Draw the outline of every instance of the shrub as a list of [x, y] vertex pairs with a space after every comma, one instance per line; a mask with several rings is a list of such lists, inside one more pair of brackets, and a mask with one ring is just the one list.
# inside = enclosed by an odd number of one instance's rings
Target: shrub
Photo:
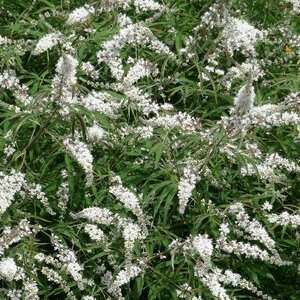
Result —
[[242, 1], [124, 0], [82, 1], [57, 1], [33, 0], [30, 5], [25, 1], [2, 1], [0, 39], [0, 167], [0, 225], [0, 299], [192, 299], [299, 299], [300, 248], [299, 155], [300, 102], [298, 73], [300, 48], [299, 29], [299, 6], [297, 1], [246, 0]]

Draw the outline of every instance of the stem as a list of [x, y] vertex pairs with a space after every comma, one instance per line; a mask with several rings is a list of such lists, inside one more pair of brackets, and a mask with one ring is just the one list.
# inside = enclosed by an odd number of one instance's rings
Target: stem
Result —
[[31, 141], [25, 148], [23, 151], [23, 152], [27, 153], [29, 150], [32, 146], [40, 137], [49, 126], [50, 124], [51, 119], [54, 117], [58, 109], [57, 107], [53, 112], [52, 114], [46, 121], [42, 126], [38, 132]]

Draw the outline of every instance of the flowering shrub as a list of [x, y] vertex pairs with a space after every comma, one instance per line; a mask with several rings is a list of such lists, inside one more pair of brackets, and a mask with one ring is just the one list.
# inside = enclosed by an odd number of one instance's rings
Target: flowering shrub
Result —
[[123, 0], [79, 1], [58, 0], [0, 1], [0, 157], [0, 299], [44, 299], [191, 299], [300, 299], [300, 226], [299, 161], [300, 119], [299, 64], [300, 60], [299, 1], [247, 0], [240, 1], [178, 0]]

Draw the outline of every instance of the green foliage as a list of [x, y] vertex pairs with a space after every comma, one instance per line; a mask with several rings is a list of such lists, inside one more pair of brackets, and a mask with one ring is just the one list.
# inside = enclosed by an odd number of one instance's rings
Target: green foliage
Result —
[[[52, 233], [58, 236], [63, 244], [74, 250], [77, 258], [84, 268], [84, 275], [96, 282], [82, 293], [70, 277], [62, 273], [77, 298], [90, 294], [97, 299], [106, 299], [110, 296], [96, 271], [102, 263], [109, 264], [111, 252], [118, 268], [112, 269], [114, 277], [124, 265], [124, 241], [118, 229], [102, 228], [109, 240], [109, 252], [100, 244], [91, 242], [84, 230], [85, 220], [75, 220], [70, 215], [92, 206], [106, 207], [121, 215], [135, 220], [135, 216], [109, 193], [112, 177], [116, 174], [120, 176], [124, 185], [140, 196], [140, 204], [145, 214], [150, 217], [149, 233], [144, 240], [135, 242], [133, 262], [145, 257], [147, 267], [143, 276], [139, 276], [122, 288], [125, 299], [179, 299], [175, 291], [186, 283], [193, 287], [192, 294], [201, 296], [205, 299], [214, 299], [209, 290], [195, 275], [193, 269], [196, 258], [177, 253], [173, 257], [168, 248], [172, 241], [206, 233], [213, 239], [218, 239], [221, 222], [236, 223], [233, 217], [214, 214], [201, 200], [211, 200], [217, 210], [226, 211], [236, 200], [243, 204], [250, 216], [258, 220], [276, 242], [276, 248], [283, 259], [293, 261], [293, 265], [282, 267], [232, 254], [216, 255], [213, 262], [221, 268], [234, 270], [266, 293], [277, 299], [299, 299], [299, 271], [300, 243], [296, 228], [289, 226], [279, 226], [268, 222], [261, 207], [267, 201], [274, 205], [274, 212], [279, 213], [285, 210], [299, 215], [299, 174], [290, 174], [284, 171], [285, 181], [266, 184], [259, 176], [241, 176], [240, 171], [245, 164], [256, 161], [245, 149], [245, 141], [255, 143], [266, 154], [277, 153], [293, 161], [299, 160], [298, 126], [281, 126], [270, 129], [254, 127], [244, 135], [230, 136], [218, 121], [228, 115], [237, 92], [247, 79], [239, 78], [233, 83], [231, 91], [226, 91], [220, 79], [211, 74], [206, 82], [200, 78], [207, 65], [207, 55], [215, 52], [218, 33], [213, 31], [204, 39], [192, 46], [194, 57], [186, 62], [181, 50], [187, 46], [187, 38], [195, 33], [194, 28], [199, 25], [201, 16], [215, 1], [202, 0], [196, 1], [160, 1], [172, 9], [147, 25], [156, 37], [165, 43], [177, 57], [173, 59], [140, 46], [126, 46], [120, 54], [127, 73], [130, 66], [125, 64], [129, 57], [145, 59], [158, 66], [159, 74], [154, 80], [151, 76], [140, 79], [137, 85], [151, 95], [153, 102], [160, 104], [173, 103], [172, 112], [183, 111], [200, 120], [201, 130], [186, 134], [177, 128], [166, 129], [162, 126], [155, 128], [151, 138], [145, 139], [135, 132], [122, 136], [122, 130], [127, 126], [138, 127], [145, 118], [139, 110], [136, 103], [120, 92], [101, 87], [99, 83], [110, 84], [115, 82], [108, 66], [97, 61], [97, 51], [120, 30], [117, 21], [118, 11], [98, 13], [86, 24], [67, 26], [65, 21], [72, 10], [87, 3], [99, 8], [103, 1], [13, 1], [1, 0], [0, 35], [19, 42], [9, 45], [0, 45], [0, 73], [14, 69], [21, 84], [26, 85], [33, 100], [25, 109], [10, 90], [0, 88], [0, 171], [8, 175], [13, 169], [25, 174], [28, 182], [40, 184], [57, 216], [51, 216], [40, 201], [35, 198], [17, 196], [13, 203], [0, 218], [1, 233], [7, 226], [16, 226], [24, 217], [32, 224], [40, 224], [42, 229], [37, 235], [26, 237], [21, 242], [6, 250], [4, 256], [15, 257], [18, 265], [38, 283], [40, 299], [63, 299], [67, 297], [61, 286], [48, 282], [46, 276], [33, 272], [34, 256], [38, 253], [50, 253], [54, 251], [49, 241]], [[127, 99], [115, 119], [100, 112], [93, 112], [79, 105], [71, 106], [68, 116], [62, 116], [55, 102], [44, 103], [51, 95], [53, 78], [56, 74], [56, 64], [64, 50], [59, 46], [37, 56], [32, 54], [38, 40], [55, 29], [67, 36], [74, 35], [72, 42], [79, 63], [90, 61], [100, 72], [99, 79], [91, 80], [79, 66], [77, 72], [76, 93], [86, 95], [94, 89], [109, 93], [118, 100]], [[262, 41], [257, 44], [257, 59], [264, 64], [265, 77], [255, 82], [256, 104], [278, 104], [290, 93], [299, 90], [299, 52], [287, 59], [285, 36], [275, 29], [272, 33], [274, 44]], [[286, 24], [297, 36], [299, 29], [299, 16], [289, 15], [285, 4], [269, 0], [251, 1], [232, 1], [230, 9], [232, 14], [248, 21], [260, 29], [269, 29]], [[86, 173], [63, 144], [66, 137], [80, 135], [82, 142], [89, 143], [88, 130], [95, 122], [107, 133], [104, 139], [92, 146], [94, 180], [92, 186], [86, 186]], [[196, 161], [201, 178], [193, 192], [184, 216], [178, 213], [178, 187], [186, 162], [191, 158]], [[63, 182], [67, 182], [69, 189], [69, 199], [66, 212], [60, 217], [57, 192]], [[229, 68], [245, 61], [243, 55], [231, 57], [224, 54], [220, 58], [220, 67], [227, 72]], [[229, 296], [238, 299], [257, 299], [254, 295], [237, 287], [226, 287]], [[135, 22], [146, 19], [149, 12], [138, 12], [132, 8], [125, 13]], [[9, 290], [22, 288], [19, 282], [0, 281], [0, 289]], [[234, 161], [224, 154], [224, 148], [234, 144]], [[7, 157], [4, 148], [14, 141], [15, 152]], [[213, 139], [209, 143], [200, 135], [209, 129]], [[8, 109], [7, 104], [22, 107], [20, 111]], [[5, 137], [10, 130], [13, 134], [8, 141]], [[96, 31], [92, 34], [86, 32], [87, 27]], [[67, 174], [66, 179], [60, 175], [65, 169]], [[47, 19], [40, 16], [46, 13], [51, 14]], [[300, 49], [293, 46], [293, 54]], [[274, 65], [266, 62], [275, 59]]]

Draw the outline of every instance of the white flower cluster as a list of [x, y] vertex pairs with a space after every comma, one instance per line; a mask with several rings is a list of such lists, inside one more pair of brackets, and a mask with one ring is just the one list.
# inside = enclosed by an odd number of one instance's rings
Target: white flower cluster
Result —
[[158, 3], [153, 0], [134, 0], [134, 6], [136, 7], [137, 11], [137, 12], [142, 11], [142, 12], [149, 11], [163, 11], [167, 9], [167, 7]]
[[76, 69], [78, 65], [78, 61], [72, 55], [64, 53], [59, 59], [56, 65], [56, 70], [57, 74], [66, 78], [70, 83], [71, 84], [75, 84], [76, 82]]
[[227, 295], [226, 290], [222, 285], [220, 280], [218, 274], [213, 274], [215, 273], [210, 270], [210, 267], [205, 264], [198, 263], [195, 268], [195, 276], [199, 277], [201, 281], [210, 291], [212, 295], [218, 299], [226, 300], [230, 300], [230, 297]]
[[7, 175], [2, 172], [0, 172], [0, 184], [1, 188], [0, 195], [0, 216], [4, 213], [14, 200], [15, 195], [21, 191], [21, 190], [24, 186], [26, 182], [25, 179], [25, 175], [21, 173], [14, 170], [12, 170], [10, 174], [11, 175]]
[[2, 188], [0, 195], [0, 215], [4, 213], [14, 200], [15, 195], [19, 193], [22, 198], [30, 197], [31, 198], [36, 197], [41, 203], [49, 214], [53, 215], [57, 214], [51, 209], [48, 200], [40, 185], [28, 183], [25, 179], [25, 174], [12, 170], [10, 175], [6, 175], [2, 172], [0, 172], [0, 184]]
[[[2, 53], [7, 52], [11, 52], [12, 49], [14, 55], [22, 56], [32, 49], [33, 41], [34, 40], [21, 38], [19, 39], [15, 38], [9, 38], [6, 36], [1, 36], [0, 34], [0, 44]], [[9, 61], [7, 61], [8, 65], [15, 67], [16, 65], [15, 58], [14, 60], [13, 56], [9, 55], [10, 57]]]
[[89, 236], [91, 240], [98, 243], [103, 241], [105, 239], [105, 235], [104, 232], [95, 225], [91, 224], [86, 224], [84, 228], [84, 230]]
[[223, 300], [229, 300], [232, 298], [227, 295], [225, 288], [221, 284], [230, 285], [234, 287], [239, 287], [245, 289], [262, 298], [266, 300], [272, 300], [273, 298], [265, 294], [261, 291], [252, 283], [242, 278], [240, 274], [235, 273], [230, 270], [226, 270], [224, 271], [219, 268], [208, 265], [204, 263], [198, 262], [195, 268], [195, 275], [200, 278], [201, 282], [208, 287], [212, 294], [214, 296], [218, 299]]
[[69, 200], [69, 186], [67, 182], [63, 182], [59, 187], [56, 193], [58, 200], [58, 207], [60, 210], [60, 214], [61, 218], [63, 218], [65, 213], [67, 209], [67, 205]]
[[246, 166], [241, 168], [241, 175], [244, 176], [254, 176], [258, 175], [263, 181], [277, 182], [281, 182], [283, 177], [276, 174], [275, 173], [273, 168], [274, 167], [263, 164], [257, 164], [255, 165], [251, 164], [247, 164]]
[[135, 242], [143, 239], [145, 235], [142, 231], [141, 227], [137, 224], [130, 222], [129, 222], [123, 226], [123, 234], [125, 250], [125, 256], [127, 260], [130, 260], [132, 255], [131, 254], [133, 250]]
[[12, 258], [8, 257], [9, 258], [3, 258], [0, 262], [0, 278], [8, 281], [9, 282], [13, 281], [14, 278], [17, 272], [17, 267], [15, 262]]
[[123, 186], [120, 176], [114, 176], [112, 179], [112, 184], [109, 189], [109, 192], [115, 196], [121, 203], [123, 203], [125, 207], [133, 212], [137, 217], [142, 219], [144, 218], [142, 209], [141, 208], [139, 202], [140, 202], [137, 196], [127, 188]]
[[192, 294], [193, 290], [191, 286], [189, 286], [186, 282], [185, 284], [179, 285], [180, 289], [176, 289], [176, 294], [179, 299], [183, 299], [198, 300], [203, 300], [203, 298], [199, 296], [192, 296]]
[[180, 179], [178, 186], [178, 193], [177, 193], [179, 201], [179, 212], [180, 214], [184, 214], [187, 205], [189, 200], [192, 196], [192, 192], [195, 188], [196, 184], [200, 179], [197, 168], [194, 167], [190, 165], [190, 166], [185, 167], [183, 171], [183, 175]]
[[93, 157], [88, 147], [84, 142], [80, 141], [78, 137], [68, 137], [63, 140], [63, 143], [66, 149], [72, 156], [83, 169], [86, 175], [87, 180], [86, 184], [88, 185], [86, 186], [91, 186], [93, 182], [94, 177], [93, 172]]
[[290, 108], [297, 109], [299, 107], [300, 101], [300, 93], [296, 92], [292, 92], [286, 96], [282, 104], [285, 106], [288, 106]]
[[119, 9], [120, 8], [124, 9], [122, 10], [128, 10], [130, 7], [130, 3], [133, 1], [131, 0], [103, 0], [101, 4], [101, 9], [104, 11], [110, 12], [110, 11]]
[[123, 270], [119, 271], [115, 278], [112, 282], [108, 290], [108, 292], [115, 296], [119, 299], [124, 299], [122, 296], [121, 292], [120, 287], [128, 283], [134, 278], [138, 276], [143, 270], [139, 265], [135, 264], [127, 263], [129, 264], [126, 264]]
[[[251, 111], [249, 116], [251, 125], [257, 127], [264, 127], [269, 128], [276, 127], [284, 125], [300, 125], [300, 117], [298, 113], [294, 112], [282, 112], [282, 107], [268, 104], [260, 106], [255, 106]], [[246, 123], [248, 120], [243, 121]]]
[[227, 240], [227, 233], [225, 233], [226, 228], [224, 228], [226, 225], [222, 223], [223, 228], [220, 229], [220, 236], [216, 242], [216, 248], [231, 254], [235, 254], [239, 256], [243, 255], [247, 258], [259, 259], [266, 262], [280, 266], [288, 265], [291, 263], [282, 260], [277, 252], [273, 251], [271, 254], [267, 251], [260, 248], [259, 246], [248, 243], [241, 242], [234, 240]]
[[[201, 261], [197, 260], [194, 269], [195, 274], [210, 291], [213, 296], [221, 300], [228, 300], [232, 299], [228, 295], [224, 285], [230, 285], [234, 287], [239, 287], [247, 290], [262, 298], [263, 299], [272, 300], [272, 298], [264, 294], [255, 286], [250, 282], [242, 278], [240, 274], [234, 273], [230, 270], [223, 270], [213, 265], [211, 259], [214, 253], [215, 248], [214, 247], [211, 239], [206, 234], [201, 236], [201, 234], [195, 237], [190, 237], [181, 243], [177, 240], [174, 240], [169, 247], [172, 257], [179, 251], [184, 253], [185, 255], [189, 253], [196, 254], [201, 257]], [[229, 232], [227, 226], [223, 225], [222, 228], [222, 232], [228, 234]], [[184, 293], [189, 291], [188, 286]]]
[[287, 2], [292, 4], [293, 10], [296, 14], [300, 14], [300, 1], [298, 0], [284, 0]]
[[38, 184], [25, 183], [24, 188], [25, 194], [24, 196], [23, 194], [23, 199], [26, 194], [26, 196], [30, 196], [28, 197], [32, 198], [34, 197], [40, 201], [47, 213], [48, 213], [51, 215], [56, 215], [55, 211], [51, 208], [47, 197], [45, 193], [45, 192], [42, 191], [42, 186]]
[[38, 228], [31, 230], [28, 220], [24, 219], [22, 219], [16, 226], [12, 228], [10, 227], [5, 227], [0, 238], [0, 256], [3, 255], [4, 251], [7, 249], [12, 245], [19, 242], [23, 238], [31, 235], [37, 232]]
[[265, 181], [276, 182], [281, 182], [284, 176], [275, 174], [276, 167], [282, 170], [285, 170], [290, 173], [300, 173], [300, 167], [294, 162], [282, 157], [277, 153], [273, 153], [268, 156], [265, 159], [262, 163], [251, 164], [247, 164], [246, 166], [241, 168], [241, 176], [252, 176], [259, 175], [260, 178]]
[[209, 238], [207, 234], [203, 235], [200, 234], [192, 238], [192, 244], [193, 250], [197, 252], [201, 257], [204, 261], [210, 261], [211, 258], [213, 253], [214, 248], [212, 243], [212, 239]]
[[131, 85], [137, 82], [140, 78], [147, 77], [151, 75], [155, 76], [159, 73], [158, 72], [157, 66], [143, 59], [139, 59], [129, 70], [123, 81], [124, 85]]
[[269, 236], [267, 232], [257, 220], [251, 220], [249, 216], [245, 211], [241, 203], [235, 203], [230, 206], [229, 212], [235, 216], [236, 220], [236, 225], [242, 229], [243, 229], [245, 233], [244, 238], [253, 241], [258, 241], [266, 247], [268, 251], [262, 249], [256, 245], [252, 245], [249, 243], [240, 242], [236, 241], [228, 241], [227, 236], [230, 232], [229, 228], [227, 224], [223, 224], [220, 228], [220, 237], [217, 241], [218, 248], [220, 248], [225, 251], [229, 253], [234, 253], [239, 255], [243, 255], [257, 259], [258, 258], [262, 260], [279, 266], [289, 265], [292, 263], [289, 261], [282, 260], [279, 254], [275, 248], [275, 241]]
[[87, 95], [88, 96], [83, 96], [79, 103], [81, 105], [87, 109], [94, 112], [100, 112], [109, 117], [114, 118], [115, 118], [121, 107], [121, 101], [118, 101], [115, 97], [110, 94], [106, 92], [92, 92]]
[[10, 39], [5, 36], [1, 36], [0, 34], [0, 45], [10, 44], [14, 41]]
[[23, 295], [25, 300], [38, 300], [40, 299], [38, 295], [38, 288], [37, 283], [35, 280], [31, 279], [28, 279], [24, 281], [23, 287], [24, 293]]
[[201, 23], [200, 25], [196, 27], [195, 31], [198, 29], [205, 28], [209, 31], [217, 27], [221, 28], [225, 26], [225, 23], [227, 19], [226, 17], [228, 13], [228, 11], [225, 5], [221, 5], [218, 3], [213, 3], [208, 9], [201, 17]]
[[87, 128], [87, 134], [89, 142], [93, 143], [97, 143], [101, 141], [105, 136], [106, 133], [104, 129], [99, 126], [98, 124], [94, 123], [94, 125], [90, 127]]
[[178, 251], [182, 251], [185, 255], [188, 254], [195, 254], [201, 257], [202, 260], [206, 263], [210, 263], [213, 253], [214, 249], [213, 245], [212, 240], [207, 234], [201, 235], [203, 234], [199, 234], [195, 237], [191, 236], [187, 238], [187, 239], [182, 242], [181, 242], [177, 239], [172, 242], [169, 246], [169, 248], [171, 255], [176, 255], [174, 254]]
[[33, 52], [34, 55], [38, 55], [46, 51], [50, 50], [54, 47], [60, 43], [64, 41], [64, 36], [59, 32], [53, 32], [55, 33], [51, 33], [47, 34], [39, 40]]
[[151, 126], [141, 126], [135, 127], [131, 126], [127, 126], [120, 129], [122, 137], [125, 137], [129, 135], [129, 134], [133, 134], [137, 135], [138, 138], [147, 139], [152, 137], [154, 133], [154, 128]]
[[247, 79], [250, 77], [253, 81], [257, 81], [259, 79], [264, 76], [264, 72], [259, 64], [257, 60], [253, 59], [252, 60], [248, 60], [236, 66], [231, 67], [226, 74], [221, 80], [222, 83], [228, 91], [229, 91], [234, 80], [239, 79]]
[[81, 299], [84, 300], [95, 300], [97, 299], [92, 296], [85, 296]]
[[120, 222], [119, 226], [123, 229], [123, 235], [125, 242], [125, 253], [127, 258], [131, 258], [131, 253], [133, 249], [135, 241], [144, 239], [147, 233], [147, 229], [146, 225], [147, 223], [147, 219], [144, 215], [139, 203], [139, 200], [136, 195], [127, 188], [123, 186], [120, 176], [114, 176], [112, 180], [112, 184], [109, 189], [109, 192], [115, 196], [119, 201], [123, 203], [125, 207], [133, 212], [137, 217], [139, 223], [142, 227], [130, 221]]
[[114, 78], [120, 81], [124, 75], [124, 70], [121, 58], [120, 57], [120, 52], [127, 44], [133, 46], [147, 46], [151, 49], [160, 54], [164, 54], [169, 56], [174, 57], [174, 55], [169, 49], [169, 48], [157, 39], [150, 30], [141, 23], [134, 24], [128, 17], [125, 17], [125, 22], [121, 28], [119, 33], [114, 36], [111, 40], [107, 41], [102, 45], [103, 49], [97, 53], [98, 63], [104, 62], [107, 63], [109, 67]]
[[6, 71], [1, 74], [0, 75], [0, 88], [6, 89], [12, 91], [15, 98], [23, 103], [23, 105], [27, 105], [31, 103], [32, 101], [32, 97], [28, 95], [27, 90], [28, 92], [28, 87], [24, 85], [20, 84], [20, 82], [18, 78], [13, 74], [13, 72]]
[[98, 224], [109, 225], [113, 223], [115, 218], [114, 214], [108, 209], [106, 208], [93, 207], [89, 207], [82, 210], [82, 211], [75, 214], [71, 214], [71, 217], [75, 219], [84, 218], [91, 222]]
[[141, 220], [142, 227], [139, 225], [134, 223], [129, 219], [123, 218], [117, 214], [113, 214], [109, 209], [103, 208], [93, 207], [89, 207], [76, 214], [71, 214], [71, 217], [75, 219], [84, 218], [91, 222], [101, 225], [114, 225], [117, 229], [121, 231], [125, 242], [125, 255], [128, 261], [130, 260], [135, 241], [144, 239], [146, 234], [147, 234], [145, 224], [145, 220], [144, 216]]
[[245, 142], [245, 147], [250, 154], [252, 156], [256, 158], [261, 159], [262, 157], [262, 151], [261, 151], [256, 143], [253, 143]]
[[246, 83], [239, 91], [236, 96], [234, 100], [234, 107], [233, 112], [236, 114], [240, 115], [244, 115], [250, 111], [253, 107], [255, 98], [255, 93], [254, 88], [251, 83]]
[[296, 173], [300, 172], [300, 166], [296, 164], [296, 163], [285, 158], [284, 158], [277, 153], [275, 153], [277, 152], [273, 153], [268, 156], [267, 157], [265, 163], [269, 166], [278, 167], [291, 173], [293, 172]]
[[233, 17], [229, 17], [226, 25], [219, 38], [221, 44], [228, 53], [233, 56], [234, 52], [236, 51], [240, 52], [246, 56], [252, 56], [252, 57], [256, 55], [255, 47], [256, 43], [264, 37], [265, 33], [257, 29], [251, 25], [247, 22]]
[[[267, 104], [259, 106], [253, 106], [249, 112], [241, 116], [237, 115], [233, 115], [230, 117], [221, 117], [221, 121], [219, 122], [225, 129], [229, 131], [233, 130], [233, 133], [241, 132], [246, 133], [251, 129], [255, 128], [259, 128], [272, 129], [273, 127], [277, 127], [285, 125], [288, 126], [294, 125], [299, 126], [300, 124], [300, 116], [298, 112], [294, 111], [284, 111], [290, 107], [284, 103], [277, 104], [279, 105], [271, 104]], [[231, 110], [234, 112], [234, 109]]]
[[300, 225], [300, 214], [298, 214], [292, 215], [285, 211], [280, 214], [271, 214], [267, 215], [268, 221], [271, 223], [278, 224], [276, 225], [286, 226], [290, 225], [295, 228], [299, 227]]
[[256, 220], [251, 220], [249, 216], [246, 212], [242, 204], [238, 202], [238, 203], [231, 204], [229, 208], [229, 212], [235, 216], [236, 220], [236, 224], [240, 227], [248, 234], [250, 239], [258, 241], [264, 245], [265, 245], [267, 249], [272, 250], [274, 249], [275, 245], [275, 241], [271, 238], [267, 232], [260, 223]]
[[53, 234], [51, 236], [51, 243], [57, 252], [55, 256], [59, 261], [62, 265], [62, 270], [66, 270], [66, 273], [70, 274], [80, 289], [83, 290], [85, 285], [86, 281], [82, 276], [81, 272], [83, 271], [83, 267], [78, 263], [75, 253], [70, 249], [62, 244], [58, 237]]
[[180, 130], [185, 133], [192, 133], [196, 132], [200, 125], [199, 120], [184, 112], [180, 112], [170, 115], [160, 115], [156, 117], [144, 121], [145, 124], [150, 125], [154, 127], [162, 127], [168, 130], [175, 129], [173, 128], [177, 128]]
[[67, 295], [69, 300], [77, 300], [77, 299], [74, 293], [71, 289], [68, 284], [58, 272], [48, 267], [42, 267], [41, 269], [41, 273], [45, 275], [47, 277], [48, 281], [53, 282], [59, 285]]
[[269, 202], [268, 201], [264, 202], [264, 204], [262, 205], [262, 209], [266, 211], [271, 211], [273, 209], [273, 205]]
[[56, 102], [61, 108], [61, 114], [66, 115], [69, 113], [69, 106], [76, 103], [77, 101], [73, 88], [77, 81], [76, 76], [76, 69], [78, 65], [78, 61], [72, 55], [64, 53], [59, 59], [56, 65], [56, 74], [52, 81], [52, 86], [51, 97], [52, 101]]
[[78, 23], [83, 23], [87, 21], [95, 12], [95, 8], [93, 6], [89, 5], [85, 5], [82, 7], [78, 8], [71, 12], [68, 18], [66, 23], [69, 25], [72, 25]]
[[13, 145], [6, 145], [3, 151], [7, 157], [8, 157], [14, 154], [16, 150]]
[[[126, 97], [127, 95], [128, 101], [129, 99], [128, 103], [131, 103], [132, 100], [136, 102], [137, 109], [141, 111], [144, 115], [148, 117], [151, 113], [156, 115], [158, 114], [159, 106], [156, 102], [153, 102], [149, 94], [145, 92], [140, 88], [132, 85], [126, 85], [122, 83], [115, 86], [116, 87], [118, 91], [123, 92]], [[124, 104], [126, 104], [125, 102], [124, 100]]]
[[219, 76], [225, 75], [224, 74], [224, 70], [217, 68], [217, 62], [214, 64], [213, 65], [211, 61], [210, 64], [204, 67], [205, 71], [206, 72], [202, 72], [201, 75], [202, 79], [206, 81], [209, 81], [210, 79], [207, 73], [212, 74]]
[[81, 69], [89, 76], [94, 80], [98, 79], [100, 75], [100, 72], [97, 70], [95, 68], [92, 64], [91, 62], [83, 62], [81, 66]]

